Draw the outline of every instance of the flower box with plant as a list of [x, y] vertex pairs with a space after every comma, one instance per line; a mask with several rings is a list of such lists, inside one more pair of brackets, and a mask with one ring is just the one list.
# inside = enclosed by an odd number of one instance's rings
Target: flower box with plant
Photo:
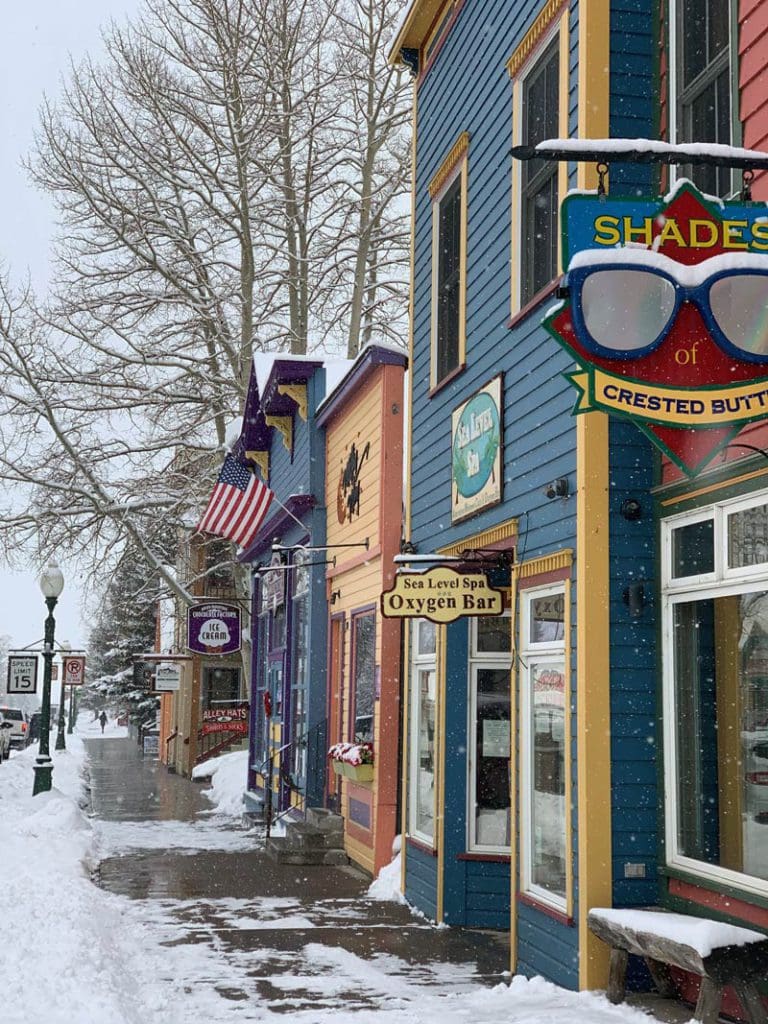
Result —
[[372, 781], [374, 756], [372, 743], [363, 742], [359, 743], [343, 742], [332, 745], [328, 753], [331, 759], [333, 771], [355, 781], [362, 782]]

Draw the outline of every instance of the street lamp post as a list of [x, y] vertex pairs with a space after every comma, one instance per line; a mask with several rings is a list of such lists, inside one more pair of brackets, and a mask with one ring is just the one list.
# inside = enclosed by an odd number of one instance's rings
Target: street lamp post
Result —
[[53, 611], [64, 586], [64, 577], [55, 560], [51, 559], [41, 575], [39, 582], [48, 609], [48, 613], [45, 624], [43, 658], [44, 662], [43, 687], [38, 757], [34, 768], [35, 774], [33, 792], [33, 796], [51, 789], [52, 781], [52, 762], [49, 750], [49, 743], [52, 665], [54, 654], [55, 621]]

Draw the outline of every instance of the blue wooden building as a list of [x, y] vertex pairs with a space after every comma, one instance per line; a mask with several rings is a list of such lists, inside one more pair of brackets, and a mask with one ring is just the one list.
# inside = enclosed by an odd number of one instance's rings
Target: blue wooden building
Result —
[[[414, 71], [413, 232], [410, 461], [407, 479], [405, 551], [413, 567], [448, 558], [484, 573], [505, 592], [504, 616], [460, 618], [446, 625], [412, 618], [408, 638], [404, 750], [403, 888], [408, 900], [437, 922], [512, 930], [513, 970], [574, 988], [603, 986], [608, 954], [586, 928], [589, 907], [647, 905], [657, 901], [658, 814], [656, 709], [657, 663], [654, 603], [655, 531], [649, 496], [657, 461], [651, 445], [636, 428], [599, 412], [573, 417], [574, 390], [562, 376], [574, 363], [541, 326], [561, 278], [559, 205], [570, 188], [594, 189], [598, 180], [593, 165], [511, 160], [510, 147], [558, 137], [652, 136], [659, 120], [654, 91], [656, 25], [652, 0], [448, 0], [414, 0], [405, 16], [391, 54]], [[610, 188], [631, 194], [648, 190], [649, 169], [615, 164]], [[646, 600], [641, 616], [624, 599], [642, 579]], [[637, 498], [645, 514], [635, 519], [621, 513], [628, 498]]]
[[331, 383], [322, 359], [256, 356], [245, 406], [243, 429], [235, 453], [253, 464], [276, 497], [255, 540], [239, 559], [253, 570], [250, 746], [247, 803], [250, 810], [261, 811], [270, 790], [273, 812], [323, 805], [326, 766], [326, 683], [327, 613], [325, 559], [325, 445], [323, 433], [315, 425], [315, 412], [344, 364], [331, 364]]

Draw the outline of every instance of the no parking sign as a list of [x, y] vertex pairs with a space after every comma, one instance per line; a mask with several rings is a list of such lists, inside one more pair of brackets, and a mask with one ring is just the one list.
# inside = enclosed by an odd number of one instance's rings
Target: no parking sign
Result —
[[69, 686], [77, 686], [82, 685], [84, 681], [85, 663], [85, 658], [81, 656], [79, 657], [65, 657], [63, 661], [64, 685]]

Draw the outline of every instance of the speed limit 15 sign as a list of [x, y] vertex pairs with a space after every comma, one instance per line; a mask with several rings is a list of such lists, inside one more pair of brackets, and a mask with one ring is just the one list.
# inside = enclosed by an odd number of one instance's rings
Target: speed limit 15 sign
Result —
[[34, 694], [37, 690], [37, 657], [33, 655], [8, 655], [7, 694]]

